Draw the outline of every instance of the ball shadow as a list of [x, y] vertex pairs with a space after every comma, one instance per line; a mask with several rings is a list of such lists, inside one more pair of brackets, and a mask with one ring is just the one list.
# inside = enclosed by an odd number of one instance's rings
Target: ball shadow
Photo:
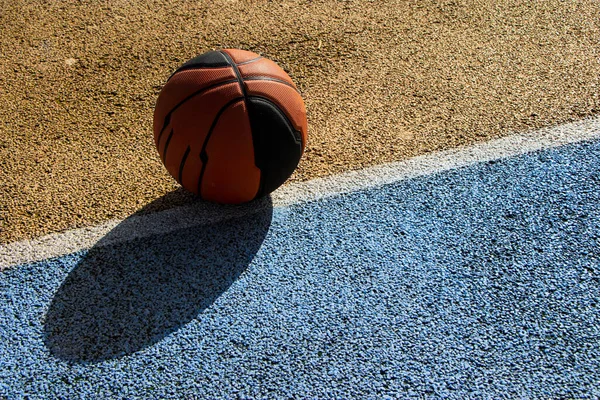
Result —
[[[258, 251], [268, 231], [272, 217], [272, 205], [269, 197], [239, 207], [210, 205], [201, 201], [182, 208], [179, 219], [209, 221], [205, 223], [170, 227], [168, 234], [153, 225], [161, 223], [141, 210], [117, 226], [93, 247], [76, 266], [61, 285], [50, 304], [44, 323], [44, 341], [51, 354], [66, 361], [88, 363], [106, 360], [134, 353], [159, 341], [194, 319], [224, 293], [248, 266]], [[149, 236], [140, 235], [140, 230], [154, 233]], [[152, 209], [156, 204], [151, 204], [144, 208]]]

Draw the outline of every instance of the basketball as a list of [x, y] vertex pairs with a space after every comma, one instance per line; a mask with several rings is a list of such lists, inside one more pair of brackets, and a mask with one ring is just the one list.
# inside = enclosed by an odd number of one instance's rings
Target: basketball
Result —
[[252, 52], [234, 49], [226, 49], [202, 54], [181, 65], [169, 78], [159, 94], [155, 108], [153, 128], [156, 147], [163, 163], [170, 174], [186, 189], [209, 201], [233, 204], [243, 203], [268, 194], [284, 183], [296, 168], [304, 151], [307, 139], [306, 109], [300, 93], [288, 74], [274, 62]]

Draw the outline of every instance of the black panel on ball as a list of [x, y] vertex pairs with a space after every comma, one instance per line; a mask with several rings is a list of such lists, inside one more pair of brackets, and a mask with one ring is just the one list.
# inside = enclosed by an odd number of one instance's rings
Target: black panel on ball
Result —
[[273, 102], [263, 97], [247, 97], [247, 103], [255, 154], [255, 164], [261, 171], [261, 183], [256, 198], [270, 193], [286, 181], [296, 168], [302, 155], [302, 141], [300, 132], [296, 131], [287, 117]]
[[175, 71], [171, 77], [176, 73], [185, 70], [203, 68], [214, 68], [225, 67], [230, 66], [230, 64], [225, 56], [221, 52], [215, 51], [209, 51], [193, 58], [182, 65]]

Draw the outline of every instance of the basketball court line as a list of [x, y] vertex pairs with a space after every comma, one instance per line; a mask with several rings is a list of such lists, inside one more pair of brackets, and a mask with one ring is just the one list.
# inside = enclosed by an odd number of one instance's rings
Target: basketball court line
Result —
[[600, 198], [600, 140], [592, 140], [399, 181], [378, 187], [273, 209], [266, 198], [267, 208], [239, 218], [104, 246], [105, 242], [123, 230], [131, 232], [127, 219], [90, 249], [9, 269], [0, 276], [0, 398], [124, 398], [235, 398], [393, 398], [416, 397], [463, 398], [595, 398], [600, 396], [600, 314], [598, 310], [600, 295], [600, 216], [596, 211]]
[[[600, 138], [600, 118], [596, 117], [540, 130], [516, 134], [485, 142], [432, 153], [401, 161], [367, 168], [304, 182], [288, 184], [271, 194], [271, 201], [265, 199], [239, 206], [226, 206], [200, 202], [148, 215], [133, 216], [123, 220], [112, 220], [98, 225], [47, 235], [39, 238], [0, 245], [0, 271], [14, 266], [69, 254], [94, 246], [114, 244], [200, 225], [222, 221], [242, 216], [269, 207], [271, 202], [273, 207], [281, 207], [303, 202], [313, 201], [360, 190], [370, 189], [403, 180], [463, 167], [478, 163], [502, 159], [536, 151]], [[121, 223], [121, 230], [102, 242], [103, 237]]]

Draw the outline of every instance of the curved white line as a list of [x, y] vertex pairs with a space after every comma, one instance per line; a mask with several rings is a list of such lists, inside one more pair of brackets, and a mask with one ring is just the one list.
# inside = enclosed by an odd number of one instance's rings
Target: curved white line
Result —
[[[486, 142], [423, 155], [403, 161], [380, 165], [305, 182], [286, 184], [271, 194], [272, 207], [283, 207], [298, 203], [318, 200], [355, 191], [373, 188], [403, 180], [489, 161], [516, 156], [531, 152], [589, 140], [600, 139], [600, 118], [590, 118], [584, 120], [520, 134], [515, 134]], [[0, 272], [9, 267], [60, 256], [95, 246], [106, 245], [169, 232], [203, 224], [213, 223], [250, 214], [269, 206], [269, 199], [264, 199], [240, 206], [227, 206], [200, 202], [148, 215], [133, 216], [123, 220], [113, 220], [94, 226], [47, 235], [39, 238], [0, 245]], [[118, 232], [106, 235], [119, 224]]]

